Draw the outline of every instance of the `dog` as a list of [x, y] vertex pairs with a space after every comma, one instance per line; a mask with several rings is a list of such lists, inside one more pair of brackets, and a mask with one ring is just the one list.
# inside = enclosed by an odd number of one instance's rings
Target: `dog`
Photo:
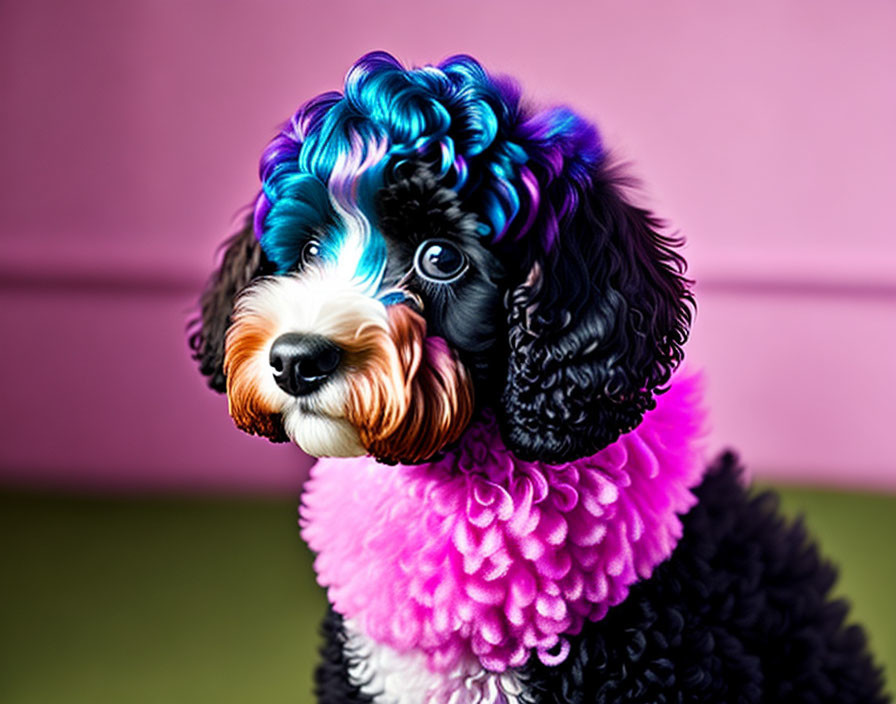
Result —
[[323, 93], [304, 104], [265, 149], [260, 164], [261, 191], [204, 292], [189, 344], [212, 389], [226, 393], [236, 426], [275, 442], [292, 442], [319, 459], [303, 492], [300, 524], [332, 606], [323, 625], [323, 660], [316, 673], [316, 696], [324, 703], [821, 702], [884, 702], [883, 685], [859, 627], [845, 625], [846, 605], [829, 597], [835, 571], [819, 557], [802, 527], [779, 518], [773, 495], [747, 493], [736, 457], [728, 452], [707, 467], [702, 458], [700, 378], [679, 368], [695, 306], [678, 238], [664, 234], [661, 221], [632, 202], [632, 183], [615, 164], [593, 124], [566, 107], [537, 110], [525, 104], [515, 81], [489, 74], [470, 56], [454, 56], [435, 66], [407, 69], [385, 52], [364, 55], [349, 69], [342, 92]]

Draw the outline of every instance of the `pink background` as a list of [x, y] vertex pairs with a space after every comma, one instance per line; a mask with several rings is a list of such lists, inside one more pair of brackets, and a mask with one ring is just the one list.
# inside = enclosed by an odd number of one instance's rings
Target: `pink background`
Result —
[[221, 2], [46, 0], [0, 4], [0, 212], [1, 482], [84, 489], [296, 489], [309, 463], [297, 450], [244, 436], [231, 425], [224, 400], [207, 391], [188, 357], [183, 331], [188, 312], [236, 211], [255, 193], [257, 156], [278, 125], [304, 98], [339, 85], [349, 63], [368, 50], [382, 47], [409, 63], [433, 62], [458, 51], [472, 53], [493, 71], [516, 74], [537, 102], [566, 101], [600, 124], [607, 140], [645, 182], [645, 200], [686, 236], [700, 308], [689, 351], [691, 364], [706, 369], [713, 424], [712, 447], [736, 446], [756, 475], [781, 479], [896, 489], [896, 408], [896, 248], [892, 211], [896, 178], [896, 4], [885, 0], [860, 2], [551, 3], [489, 2]]

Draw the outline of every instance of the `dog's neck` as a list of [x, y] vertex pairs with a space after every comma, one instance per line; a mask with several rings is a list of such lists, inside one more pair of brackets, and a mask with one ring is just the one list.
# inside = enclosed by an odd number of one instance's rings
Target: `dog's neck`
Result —
[[317, 554], [315, 568], [335, 610], [355, 623], [368, 637], [400, 652], [423, 652], [432, 670], [445, 672], [472, 658], [496, 673], [522, 665], [533, 651], [546, 663], [563, 661], [569, 648], [564, 635], [578, 632], [586, 619], [598, 620], [627, 596], [629, 587], [671, 554], [682, 532], [679, 517], [696, 501], [689, 489], [699, 482], [703, 468], [698, 441], [702, 431], [698, 379], [679, 375], [638, 427], [593, 456], [557, 466], [519, 460], [502, 443], [495, 420], [487, 414], [467, 431], [456, 448], [436, 461], [414, 466], [385, 466], [370, 458], [324, 459], [315, 465], [303, 496], [301, 519], [303, 537]]

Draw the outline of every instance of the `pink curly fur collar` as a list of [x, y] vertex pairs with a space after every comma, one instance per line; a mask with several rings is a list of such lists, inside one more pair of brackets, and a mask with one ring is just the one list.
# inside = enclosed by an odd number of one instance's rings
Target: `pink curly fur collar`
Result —
[[317, 554], [315, 569], [336, 611], [358, 624], [370, 637], [401, 652], [423, 650], [433, 671], [446, 671], [472, 655], [488, 670], [499, 672], [524, 664], [533, 649], [546, 664], [563, 662], [570, 648], [563, 635], [579, 633], [586, 619], [600, 620], [610, 607], [624, 601], [633, 582], [649, 577], [654, 567], [670, 555], [682, 533], [679, 517], [696, 502], [690, 489], [699, 482], [703, 469], [698, 440], [702, 431], [698, 378], [679, 375], [638, 427], [593, 456], [557, 466], [519, 460], [502, 443], [494, 417], [486, 416], [468, 430], [456, 448], [432, 463], [410, 466], [386, 466], [367, 458], [323, 459], [313, 467], [300, 510], [303, 537]]

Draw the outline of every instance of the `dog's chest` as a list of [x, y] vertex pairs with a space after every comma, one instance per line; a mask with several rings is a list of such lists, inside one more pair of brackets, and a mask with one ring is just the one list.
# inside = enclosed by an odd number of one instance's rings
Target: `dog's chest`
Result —
[[[592, 457], [557, 466], [519, 460], [504, 447], [493, 418], [470, 428], [455, 451], [428, 465], [383, 466], [368, 458], [322, 460], [312, 470], [301, 508], [303, 535], [317, 556], [314, 566], [336, 612], [364, 626], [364, 634], [397, 653], [421, 652], [432, 672], [451, 672], [472, 659], [492, 673], [520, 667], [533, 656], [548, 664], [565, 660], [569, 647], [566, 635], [605, 615], [609, 605], [623, 601], [632, 583], [650, 575], [654, 566], [669, 556], [682, 532], [679, 518], [695, 501], [689, 489], [698, 482], [703, 469], [692, 440], [701, 429], [691, 381], [684, 379], [663, 395], [638, 428]], [[387, 653], [380, 653], [378, 670], [404, 667]]]
[[522, 685], [512, 671], [497, 673], [486, 671], [475, 658], [465, 658], [448, 672], [434, 672], [427, 665], [427, 655], [422, 651], [401, 653], [364, 635], [354, 622], [346, 620], [343, 626], [345, 634], [345, 653], [350, 681], [377, 704], [500, 704], [517, 704]]

